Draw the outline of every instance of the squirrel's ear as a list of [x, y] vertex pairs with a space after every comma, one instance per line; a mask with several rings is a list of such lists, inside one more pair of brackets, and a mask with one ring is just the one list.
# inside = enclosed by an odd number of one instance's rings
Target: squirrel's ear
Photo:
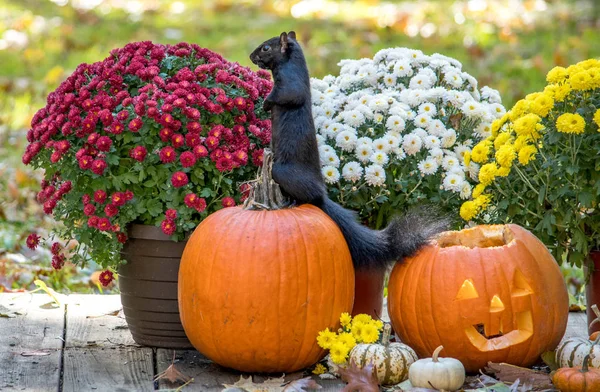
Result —
[[282, 32], [280, 36], [281, 52], [284, 53], [286, 52], [288, 45], [288, 36], [286, 32]]
[[288, 33], [288, 37], [292, 39], [296, 40], [296, 35], [295, 31], [291, 31], [289, 32]]

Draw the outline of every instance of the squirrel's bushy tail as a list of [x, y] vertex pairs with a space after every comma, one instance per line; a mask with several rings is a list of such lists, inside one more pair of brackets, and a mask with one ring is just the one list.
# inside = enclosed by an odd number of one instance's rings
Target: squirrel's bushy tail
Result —
[[363, 225], [358, 222], [356, 212], [345, 209], [326, 197], [324, 202], [319, 206], [340, 228], [348, 244], [355, 268], [360, 269], [384, 269], [396, 262], [413, 255], [422, 247], [428, 243], [435, 235], [447, 229], [450, 223], [449, 219], [436, 213], [434, 209], [426, 208], [419, 209], [413, 208], [403, 215], [395, 218], [384, 230], [373, 230]]

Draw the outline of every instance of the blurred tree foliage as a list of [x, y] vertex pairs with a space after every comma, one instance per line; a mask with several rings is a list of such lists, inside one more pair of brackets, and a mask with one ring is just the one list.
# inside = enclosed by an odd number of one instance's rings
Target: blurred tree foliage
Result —
[[[416, 48], [428, 53], [438, 52], [461, 60], [464, 69], [484, 84], [499, 90], [507, 107], [526, 94], [543, 88], [545, 73], [555, 65], [565, 65], [600, 55], [600, 2], [593, 0], [456, 0], [390, 1], [368, 0], [178, 0], [0, 0], [0, 174], [0, 237], [17, 239], [40, 223], [39, 209], [32, 206], [37, 184], [23, 177], [36, 178], [19, 162], [31, 116], [44, 104], [45, 98], [79, 63], [98, 61], [108, 56], [110, 50], [133, 41], [150, 40], [163, 43], [194, 42], [218, 52], [231, 60], [250, 66], [248, 54], [261, 42], [284, 31], [295, 30], [304, 47], [312, 75], [318, 77], [337, 72], [339, 59], [369, 57], [382, 48], [397, 46]], [[19, 252], [18, 240], [0, 243], [0, 257], [7, 252]], [[19, 214], [11, 218], [15, 200], [19, 200]], [[54, 224], [46, 218], [45, 225]]]

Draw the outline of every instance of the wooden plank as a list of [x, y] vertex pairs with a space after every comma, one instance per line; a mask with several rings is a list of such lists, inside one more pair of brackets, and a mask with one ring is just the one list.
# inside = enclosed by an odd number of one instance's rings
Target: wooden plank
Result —
[[574, 337], [588, 338], [587, 316], [585, 312], [570, 312], [569, 315], [567, 327], [563, 340]]
[[67, 339], [66, 348], [76, 347], [87, 348], [94, 346], [107, 347], [139, 346], [134, 342], [122, 312], [122, 308], [119, 295], [69, 295], [68, 300], [67, 323]]
[[73, 348], [65, 348], [63, 380], [63, 392], [75, 392], [96, 390], [101, 391], [150, 391], [154, 389], [153, 376], [152, 349], [132, 347], [125, 348], [113, 347]]
[[[185, 391], [222, 391], [224, 387], [223, 384], [233, 384], [239, 380], [241, 375], [247, 378], [250, 374], [240, 372], [222, 367], [211, 361], [195, 350], [175, 350], [175, 367], [186, 376], [194, 378], [194, 381], [185, 387]], [[163, 349], [157, 349], [157, 367], [158, 373], [164, 372], [173, 361], [173, 350]], [[326, 392], [340, 391], [345, 384], [340, 380], [322, 380], [315, 376], [315, 379], [323, 388], [318, 391]], [[173, 389], [179, 387], [182, 383], [171, 383], [166, 380], [159, 380], [159, 389]], [[272, 375], [253, 375], [253, 381], [256, 383], [263, 383], [268, 377], [277, 378], [282, 376], [282, 374], [274, 374]], [[305, 377], [310, 374], [302, 372], [298, 372], [285, 375], [285, 380], [290, 381]]]
[[53, 301], [47, 294], [0, 294], [0, 309], [3, 314], [11, 314], [11, 318], [0, 317], [0, 391], [49, 391], [58, 389], [60, 373], [61, 350], [63, 343], [64, 313], [64, 306], [47, 305]]

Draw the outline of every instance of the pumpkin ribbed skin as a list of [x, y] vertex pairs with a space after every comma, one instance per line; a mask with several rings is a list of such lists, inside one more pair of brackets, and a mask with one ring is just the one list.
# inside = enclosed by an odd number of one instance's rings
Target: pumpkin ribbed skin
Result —
[[334, 222], [321, 210], [311, 205], [303, 205], [298, 207], [271, 211], [244, 210], [240, 207], [225, 208], [211, 215], [198, 226], [189, 240], [182, 257], [179, 273], [179, 305], [182, 323], [190, 341], [198, 351], [220, 365], [247, 372], [292, 372], [312, 365], [324, 356], [324, 351], [315, 343], [318, 332], [328, 327], [335, 331], [339, 326], [339, 315], [352, 309], [354, 293], [354, 272], [350, 254], [342, 233]]
[[351, 351], [348, 359], [348, 363], [355, 362], [361, 369], [369, 363], [373, 363], [378, 381], [382, 385], [391, 385], [399, 383], [407, 379], [409, 366], [418, 359], [416, 353], [407, 345], [400, 343], [389, 343], [388, 347], [381, 344], [358, 344]]
[[[582, 338], [570, 338], [560, 343], [560, 344], [556, 350], [555, 360], [559, 367], [582, 367], [585, 356], [589, 354], [592, 347], [592, 341]], [[600, 368], [600, 345], [594, 345], [592, 353], [594, 354], [588, 365], [591, 368]]]
[[388, 289], [389, 312], [392, 324], [397, 334], [423, 358], [443, 344], [447, 356], [461, 360], [467, 371], [474, 372], [491, 362], [503, 362], [526, 367], [534, 363], [541, 353], [555, 349], [566, 330], [568, 315], [568, 294], [560, 269], [546, 247], [533, 234], [517, 225], [505, 225], [479, 226], [458, 232], [446, 232], [414, 257], [396, 265], [390, 277]]
[[595, 392], [600, 391], [600, 370], [596, 369], [590, 369], [584, 373], [580, 367], [578, 368], [561, 368], [556, 371], [552, 378], [552, 381], [555, 387], [562, 392]]

